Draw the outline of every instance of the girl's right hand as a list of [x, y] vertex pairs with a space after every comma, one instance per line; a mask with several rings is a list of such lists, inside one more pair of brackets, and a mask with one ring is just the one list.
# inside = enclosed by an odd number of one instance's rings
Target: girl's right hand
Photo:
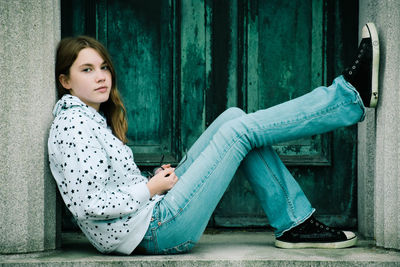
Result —
[[155, 175], [159, 173], [161, 171], [171, 167], [171, 164], [165, 164], [160, 167], [155, 169], [154, 172]]
[[160, 171], [148, 181], [147, 186], [149, 190], [150, 194], [150, 197], [152, 197], [157, 194], [157, 195], [161, 195], [166, 193], [167, 192], [177, 183], [178, 179], [178, 178], [175, 173], [175, 168], [167, 168], [165, 169]]

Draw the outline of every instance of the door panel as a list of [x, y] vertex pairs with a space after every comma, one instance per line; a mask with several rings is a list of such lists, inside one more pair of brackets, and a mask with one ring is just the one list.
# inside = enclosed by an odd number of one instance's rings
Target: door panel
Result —
[[107, 46], [116, 62], [116, 70], [118, 74], [118, 85], [126, 106], [129, 126], [127, 136], [129, 140], [128, 144], [135, 153], [135, 158], [138, 164], [143, 165], [160, 163], [160, 154], [165, 154], [168, 162], [176, 162], [176, 152], [173, 142], [174, 137], [173, 130], [174, 104], [172, 82], [172, 69], [171, 60], [173, 53], [171, 43], [170, 20], [172, 9], [168, 2], [160, 0], [154, 1], [120, 1], [107, 1], [107, 9], [106, 37], [103, 41]]
[[[247, 111], [252, 112], [261, 109], [270, 107], [305, 94], [317, 86], [324, 84], [325, 80], [325, 72], [324, 37], [324, 32], [322, 0], [306, 1], [274, 0], [276, 1], [254, 1], [251, 12], [258, 17], [254, 20], [250, 19], [248, 24], [249, 32], [248, 40], [251, 44], [246, 52], [249, 56], [247, 71], [250, 77], [247, 88], [248, 100]], [[329, 142], [326, 134], [279, 144], [274, 146], [287, 165], [329, 165]]]
[[180, 126], [181, 150], [189, 149], [190, 147], [205, 129], [205, 119], [206, 109], [204, 101], [207, 90], [208, 79], [210, 71], [209, 52], [209, 22], [207, 19], [207, 7], [203, 1], [180, 1], [180, 33], [180, 84]]
[[[238, 1], [238, 13], [232, 13], [228, 16], [230, 21], [237, 19], [242, 28], [238, 27], [239, 52], [238, 67], [238, 90], [243, 98], [237, 102], [242, 103], [241, 107], [250, 112], [269, 107], [305, 94], [317, 86], [329, 83], [338, 72], [333, 66], [342, 66], [344, 57], [336, 57], [333, 53], [356, 47], [357, 43], [357, 21], [352, 14], [353, 20], [344, 22], [339, 19], [345, 12], [357, 13], [357, 3], [351, 3], [313, 0], [307, 1]], [[356, 223], [355, 202], [355, 149], [356, 145], [355, 126], [325, 134], [278, 144], [274, 146], [280, 156], [317, 210], [317, 216], [323, 221], [332, 225], [347, 227], [354, 227]], [[232, 227], [255, 226], [264, 226], [268, 224], [264, 213], [247, 180], [245, 174], [239, 171], [215, 211], [212, 224], [218, 226]], [[223, 19], [213, 13], [213, 21]], [[345, 31], [343, 24], [354, 27]], [[338, 43], [327, 43], [328, 38]], [[221, 26], [225, 23], [217, 21]], [[219, 60], [214, 56], [211, 60]], [[341, 43], [344, 39], [348, 43]]]

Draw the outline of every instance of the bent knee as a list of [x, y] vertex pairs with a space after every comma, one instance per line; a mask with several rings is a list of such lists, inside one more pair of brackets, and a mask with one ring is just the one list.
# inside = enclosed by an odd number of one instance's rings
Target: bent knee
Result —
[[239, 117], [245, 114], [246, 114], [243, 110], [237, 107], [231, 107], [227, 109], [220, 115], [226, 117], [226, 119], [231, 119]]

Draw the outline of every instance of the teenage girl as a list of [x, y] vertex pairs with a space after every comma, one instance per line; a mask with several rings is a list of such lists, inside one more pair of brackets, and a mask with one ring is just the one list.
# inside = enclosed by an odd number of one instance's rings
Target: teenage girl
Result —
[[237, 108], [230, 108], [215, 120], [188, 151], [185, 161], [176, 169], [167, 164], [160, 167], [154, 176], [148, 179], [142, 175], [134, 161], [131, 149], [127, 146], [125, 109], [116, 87], [115, 69], [105, 48], [96, 40], [85, 36], [64, 39], [58, 44], [55, 75], [59, 95], [59, 99], [53, 111], [55, 118], [51, 128], [48, 143], [50, 166], [64, 202], [89, 240], [100, 252], [107, 253], [131, 254], [134, 250], [149, 254], [162, 254], [188, 252], [200, 238], [213, 212], [240, 164], [255, 192], [275, 232], [276, 240], [275, 245], [282, 248], [341, 248], [355, 245], [357, 238], [354, 233], [332, 229], [313, 218], [314, 209], [293, 177], [270, 146], [276, 143], [327, 132], [340, 127], [351, 125], [363, 120], [366, 107], [376, 107], [378, 95], [379, 42], [375, 26], [371, 22], [362, 29], [362, 40], [354, 64], [343, 72], [329, 87], [318, 87], [306, 95], [267, 109], [248, 114]]

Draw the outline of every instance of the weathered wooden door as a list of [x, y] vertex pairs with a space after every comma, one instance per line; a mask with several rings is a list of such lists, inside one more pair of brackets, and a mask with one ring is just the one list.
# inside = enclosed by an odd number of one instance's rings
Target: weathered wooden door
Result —
[[[231, 106], [238, 106], [249, 112], [275, 105], [306, 93], [316, 86], [329, 83], [342, 67], [348, 51], [353, 51], [357, 44], [357, 1], [299, 0], [197, 0], [92, 0], [80, 1], [62, 1], [62, 36], [85, 34], [95, 36], [107, 46], [116, 66], [118, 85], [127, 108], [129, 128], [128, 132], [129, 144], [135, 155], [136, 162], [144, 169], [157, 166], [163, 153], [166, 162], [177, 163], [183, 154], [218, 114]], [[340, 226], [356, 226], [356, 210], [355, 195], [356, 187], [355, 128], [351, 127], [326, 134], [276, 145], [275, 147], [318, 211], [317, 215], [324, 221]], [[214, 214], [210, 226], [266, 226], [267, 221], [243, 173], [238, 172]]]

